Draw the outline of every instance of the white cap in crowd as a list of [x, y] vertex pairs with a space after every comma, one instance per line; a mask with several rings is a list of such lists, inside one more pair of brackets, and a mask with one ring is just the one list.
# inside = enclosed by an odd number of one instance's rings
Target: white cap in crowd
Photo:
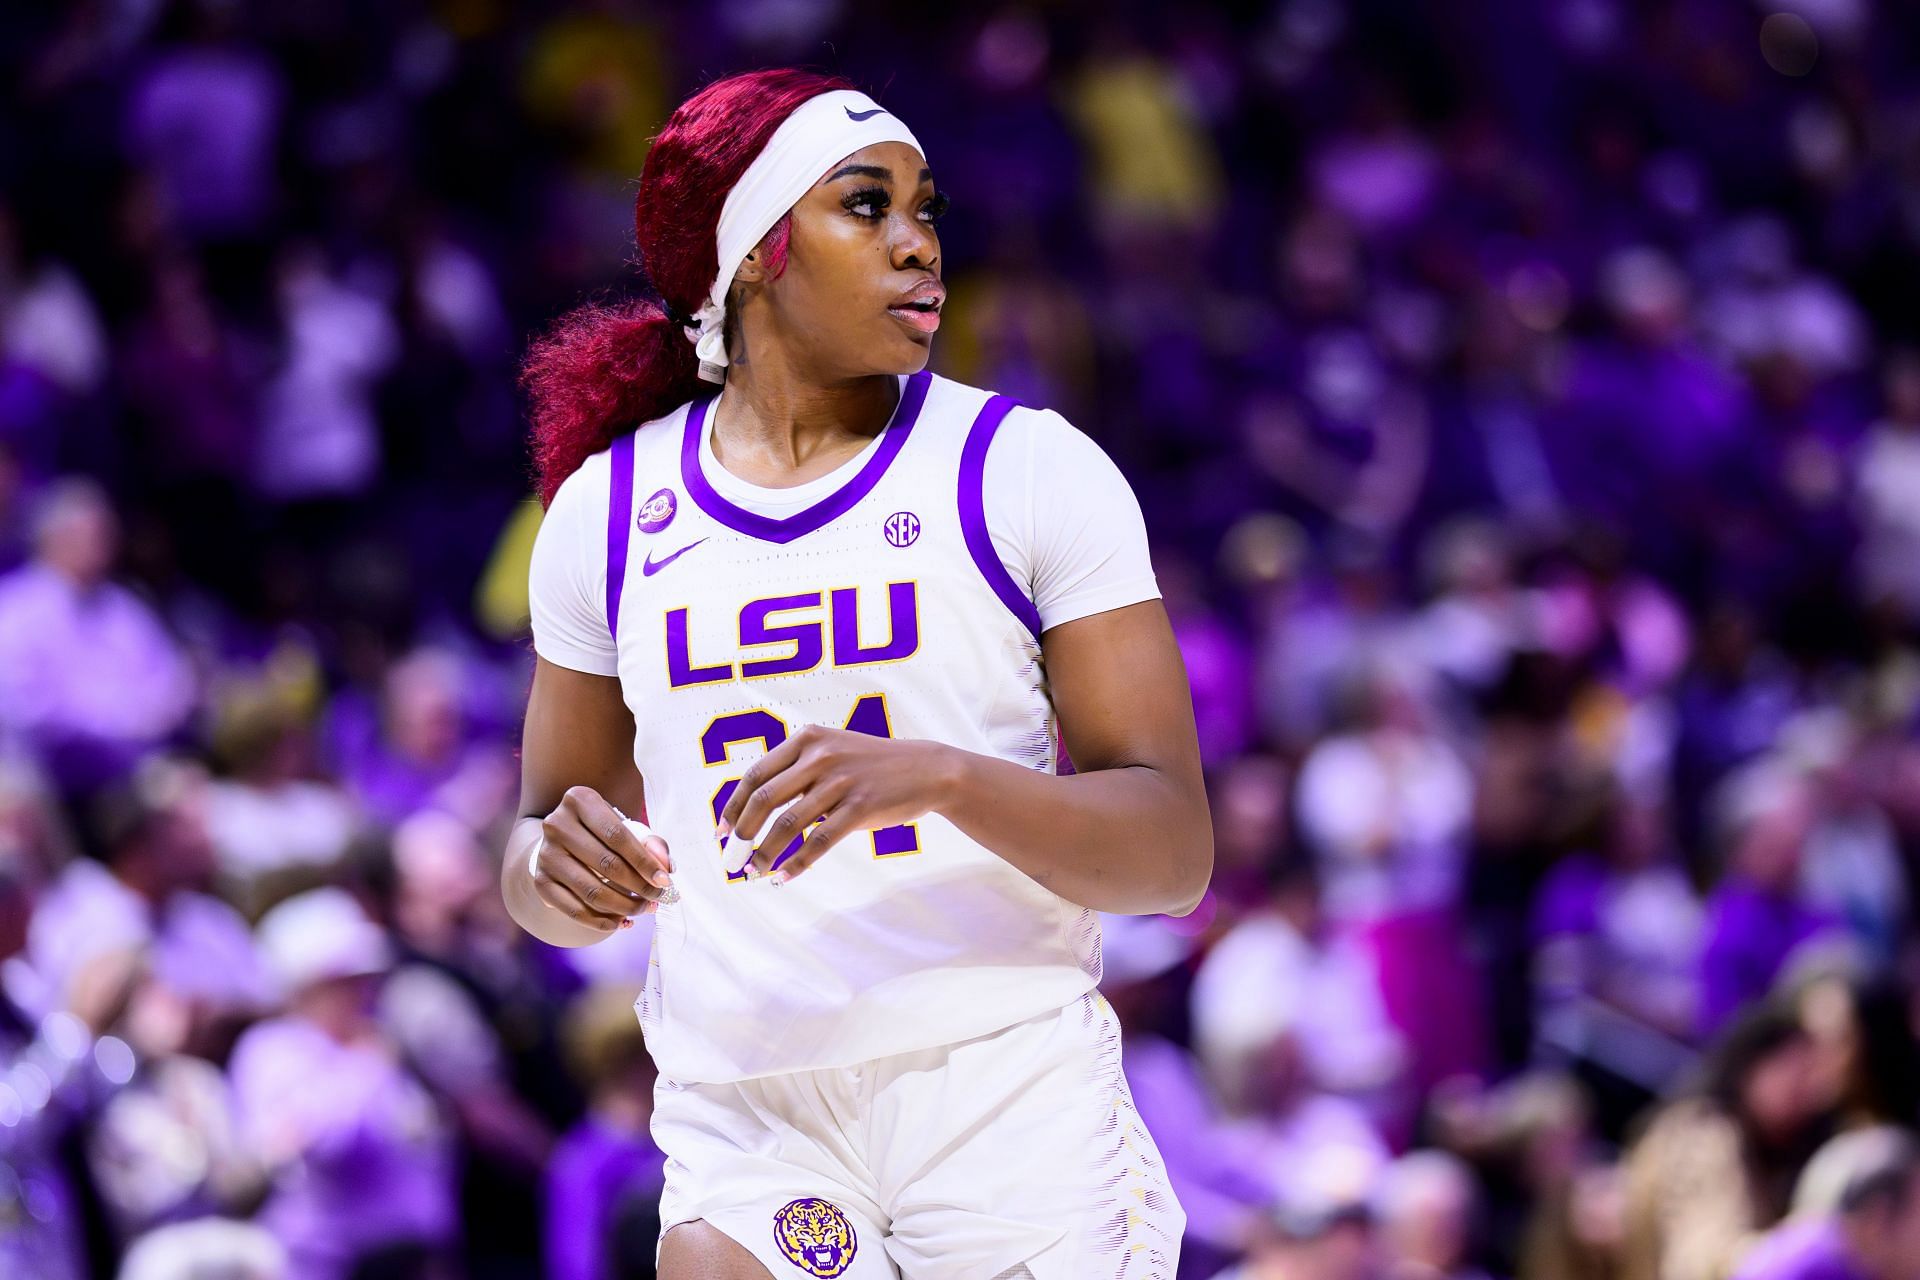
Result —
[[265, 965], [288, 995], [318, 982], [331, 979], [384, 972], [391, 963], [391, 952], [384, 931], [368, 916], [357, 900], [342, 888], [327, 886], [300, 893], [276, 905], [262, 917], [256, 929]]

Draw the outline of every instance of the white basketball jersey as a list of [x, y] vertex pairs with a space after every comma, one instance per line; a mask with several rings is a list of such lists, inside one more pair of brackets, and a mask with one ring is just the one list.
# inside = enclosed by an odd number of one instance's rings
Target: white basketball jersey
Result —
[[998, 560], [982, 514], [986, 447], [1009, 416], [1034, 412], [1001, 397], [925, 372], [901, 378], [901, 397], [889, 426], [852, 480], [794, 515], [777, 519], [733, 504], [705, 478], [698, 453], [710, 400], [697, 400], [617, 441], [611, 451], [607, 603], [623, 694], [637, 725], [634, 758], [646, 784], [647, 821], [670, 842], [679, 902], [660, 908], [641, 1021], [660, 1069], [678, 1080], [711, 1082], [842, 1065], [979, 1036], [1071, 1002], [1097, 983], [1101, 945], [1096, 915], [1055, 895], [939, 817], [847, 837], [804, 874], [783, 885], [726, 875], [713, 826], [744, 767], [803, 725], [816, 724], [899, 738], [931, 739], [1052, 773], [1057, 729], [1040, 659], [1036, 608]]

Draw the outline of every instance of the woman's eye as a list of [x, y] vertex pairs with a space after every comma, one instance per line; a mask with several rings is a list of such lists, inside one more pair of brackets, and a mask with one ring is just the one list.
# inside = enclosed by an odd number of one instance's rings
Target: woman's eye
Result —
[[[844, 207], [853, 215], [869, 221], [878, 221], [884, 217], [891, 204], [890, 198], [884, 191], [874, 190], [853, 193], [844, 200]], [[951, 203], [948, 194], [943, 191], [935, 194], [921, 210], [919, 216], [930, 224], [936, 222], [947, 213]]]
[[846, 198], [844, 206], [856, 216], [869, 220], [877, 220], [883, 216], [889, 202], [885, 193], [876, 188], [853, 193]]

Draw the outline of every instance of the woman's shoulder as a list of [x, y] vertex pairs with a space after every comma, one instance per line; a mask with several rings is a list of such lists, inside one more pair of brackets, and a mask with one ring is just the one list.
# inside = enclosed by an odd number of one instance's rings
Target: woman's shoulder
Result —
[[607, 443], [585, 457], [577, 469], [566, 477], [557, 491], [555, 501], [571, 487], [577, 491], [589, 491], [604, 497], [610, 487], [614, 455], [619, 454], [643, 454], [665, 448], [677, 448], [679, 436], [675, 427], [684, 420], [684, 414], [699, 398], [695, 397], [656, 417], [617, 432]]
[[[661, 415], [639, 424], [629, 434], [634, 456], [640, 459], [643, 472], [656, 469], [664, 463], [677, 462], [683, 438], [682, 430], [689, 412], [697, 405], [712, 398], [703, 394], [682, 402]], [[610, 455], [620, 443], [617, 436], [606, 452]]]
[[1683, 1096], [1663, 1104], [1653, 1114], [1631, 1146], [1636, 1158], [1678, 1168], [1722, 1170], [1738, 1160], [1740, 1142], [1737, 1125], [1721, 1108], [1705, 1097]]
[[618, 436], [615, 441], [586, 456], [576, 468], [561, 481], [548, 508], [547, 518], [552, 519], [559, 513], [586, 505], [603, 504], [610, 488], [611, 458]]

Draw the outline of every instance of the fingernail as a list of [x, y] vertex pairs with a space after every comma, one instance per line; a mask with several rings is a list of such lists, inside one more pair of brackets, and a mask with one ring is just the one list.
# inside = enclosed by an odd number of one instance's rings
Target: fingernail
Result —
[[732, 828], [730, 824], [727, 820], [721, 819], [716, 826], [716, 838], [724, 840], [730, 836]]
[[664, 872], [655, 873], [651, 878], [651, 883], [659, 888], [666, 889], [672, 886], [671, 876]]
[[787, 882], [791, 877], [789, 872], [783, 870], [772, 873], [772, 881], [773, 887], [779, 887]]
[[619, 928], [626, 929], [634, 927], [634, 920], [630, 917], [625, 917], [620, 921]]

